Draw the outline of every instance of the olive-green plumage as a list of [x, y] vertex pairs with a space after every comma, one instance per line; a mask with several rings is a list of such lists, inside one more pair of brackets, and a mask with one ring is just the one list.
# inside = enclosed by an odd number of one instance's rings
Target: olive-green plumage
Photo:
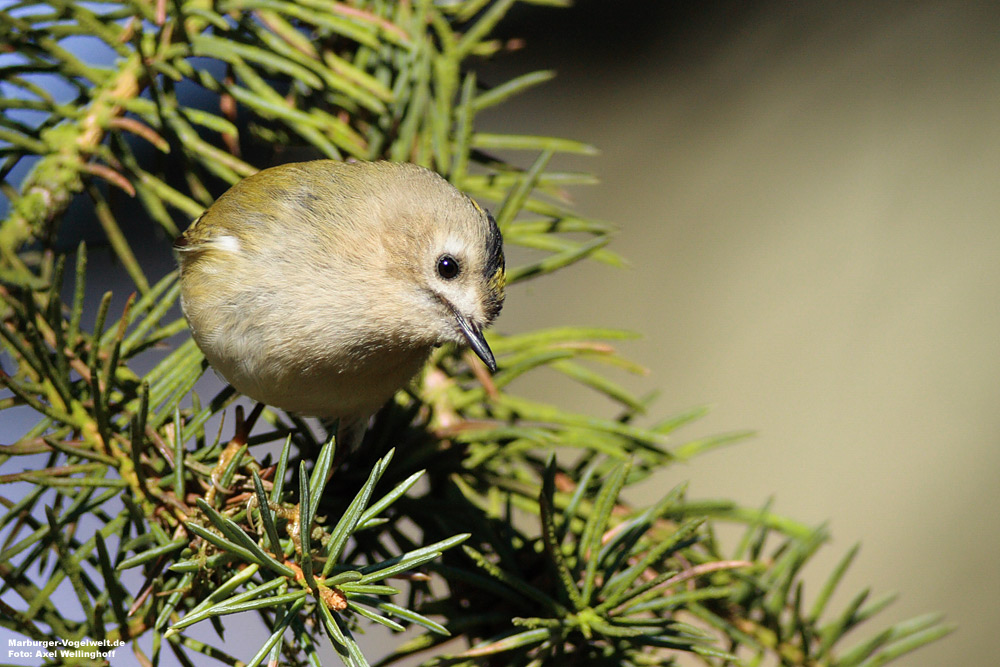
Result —
[[263, 403], [302, 414], [358, 421], [368, 417], [418, 372], [433, 347], [448, 342], [470, 345], [492, 370], [496, 363], [480, 331], [494, 320], [503, 305], [504, 263], [500, 232], [490, 215], [436, 173], [409, 163], [316, 161], [272, 167], [246, 178], [221, 196], [175, 243], [181, 268], [182, 305], [196, 341], [211, 365], [239, 391]]

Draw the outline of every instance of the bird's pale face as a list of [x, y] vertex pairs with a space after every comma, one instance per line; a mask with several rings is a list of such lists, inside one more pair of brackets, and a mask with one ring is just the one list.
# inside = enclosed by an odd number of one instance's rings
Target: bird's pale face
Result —
[[501, 310], [504, 298], [504, 258], [500, 233], [493, 218], [470, 200], [468, 204], [468, 219], [459, 224], [431, 226], [432, 232], [428, 241], [415, 256], [418, 263], [417, 279], [414, 284], [420, 302], [433, 316], [420, 316], [423, 321], [437, 323], [437, 343], [452, 342], [470, 346], [491, 370], [497, 369], [493, 355], [481, 331], [491, 324]]

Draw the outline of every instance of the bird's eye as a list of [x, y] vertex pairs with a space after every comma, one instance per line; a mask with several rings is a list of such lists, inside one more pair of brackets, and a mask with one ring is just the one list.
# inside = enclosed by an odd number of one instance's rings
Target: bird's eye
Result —
[[441, 255], [437, 262], [437, 271], [440, 276], [446, 280], [450, 280], [456, 277], [460, 272], [460, 265], [457, 259], [450, 255]]

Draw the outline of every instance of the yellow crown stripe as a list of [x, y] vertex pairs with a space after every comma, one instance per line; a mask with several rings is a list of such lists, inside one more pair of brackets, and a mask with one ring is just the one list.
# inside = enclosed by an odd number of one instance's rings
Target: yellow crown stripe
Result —
[[505, 271], [501, 266], [493, 275], [489, 280], [488, 283], [490, 290], [495, 292], [503, 298], [506, 282]]

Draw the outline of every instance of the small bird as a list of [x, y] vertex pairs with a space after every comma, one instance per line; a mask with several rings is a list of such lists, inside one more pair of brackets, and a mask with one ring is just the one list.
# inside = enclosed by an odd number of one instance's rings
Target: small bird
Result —
[[237, 183], [200, 216], [174, 244], [180, 265], [181, 305], [196, 342], [213, 368], [240, 392], [256, 401], [302, 415], [341, 419], [337, 443], [353, 450], [361, 441], [368, 418], [419, 372], [433, 348], [448, 342], [468, 345], [493, 372], [497, 363], [481, 331], [498, 316], [504, 302], [505, 268], [501, 232], [490, 214], [432, 170], [408, 163], [317, 160], [268, 168]]

